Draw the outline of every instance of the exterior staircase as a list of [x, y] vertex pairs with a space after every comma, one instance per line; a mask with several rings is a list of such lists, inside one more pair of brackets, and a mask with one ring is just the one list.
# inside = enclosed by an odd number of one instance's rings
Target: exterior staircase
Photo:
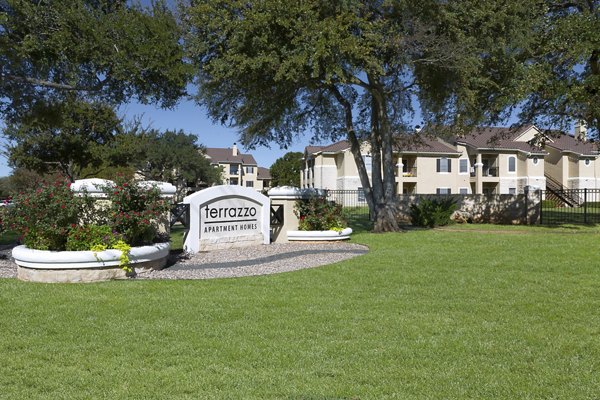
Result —
[[562, 184], [553, 178], [546, 174], [545, 173], [546, 183], [546, 199], [572, 207], [578, 207], [583, 204], [583, 199], [578, 195], [576, 190], [570, 190], [563, 187]]

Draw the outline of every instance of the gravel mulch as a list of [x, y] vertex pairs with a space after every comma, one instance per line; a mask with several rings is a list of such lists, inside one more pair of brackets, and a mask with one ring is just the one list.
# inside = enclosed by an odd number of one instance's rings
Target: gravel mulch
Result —
[[[169, 267], [159, 271], [152, 271], [138, 274], [137, 279], [203, 279], [237, 277], [261, 275], [280, 273], [321, 266], [338, 262], [364, 254], [368, 253], [368, 248], [357, 244], [342, 242], [327, 243], [323, 242], [315, 243], [304, 242], [300, 243], [273, 244], [199, 253], [194, 255], [178, 254], [172, 254]], [[10, 257], [10, 249], [0, 249], [0, 278], [16, 278], [16, 266]]]

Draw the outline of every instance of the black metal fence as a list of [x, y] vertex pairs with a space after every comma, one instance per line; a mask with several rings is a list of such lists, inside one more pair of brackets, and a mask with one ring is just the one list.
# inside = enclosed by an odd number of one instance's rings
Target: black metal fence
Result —
[[[573, 224], [600, 224], [600, 189], [565, 189], [561, 190], [545, 190], [541, 191], [541, 202], [539, 206], [539, 223], [544, 225]], [[369, 211], [364, 192], [363, 190], [326, 190], [326, 197], [329, 201], [333, 201], [343, 206], [345, 213], [350, 216], [369, 216]], [[414, 201], [411, 196], [399, 195], [399, 201]]]
[[342, 205], [345, 213], [356, 215], [369, 215], [369, 209], [366, 200], [364, 190], [326, 190], [326, 196], [327, 200], [336, 202], [338, 204]]
[[540, 223], [545, 225], [562, 224], [593, 224], [600, 223], [600, 189], [563, 189], [561, 190], [546, 190], [542, 191], [542, 198], [540, 214]]

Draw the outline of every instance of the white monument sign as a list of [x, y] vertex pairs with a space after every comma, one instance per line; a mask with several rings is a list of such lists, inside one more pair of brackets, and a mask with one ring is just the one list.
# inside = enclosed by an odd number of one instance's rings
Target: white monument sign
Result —
[[270, 243], [270, 202], [269, 198], [250, 188], [232, 185], [224, 185], [209, 188], [195, 193], [183, 199], [183, 203], [190, 204], [190, 228], [184, 243], [184, 250], [191, 252], [205, 251]]

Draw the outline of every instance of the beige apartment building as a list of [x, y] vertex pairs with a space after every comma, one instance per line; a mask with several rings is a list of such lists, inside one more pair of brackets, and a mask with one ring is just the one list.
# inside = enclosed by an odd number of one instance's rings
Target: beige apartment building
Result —
[[259, 179], [258, 167], [254, 157], [250, 154], [240, 153], [235, 142], [231, 148], [206, 148], [205, 152], [206, 156], [210, 161], [211, 165], [222, 168], [223, 172], [223, 180], [222, 184], [227, 185], [236, 185], [253, 188], [262, 191], [265, 179]]
[[266, 191], [270, 189], [271, 187], [271, 176], [269, 168], [259, 167], [257, 169], [257, 184], [255, 188], [259, 191]]
[[[514, 194], [523, 193], [526, 187], [545, 189], [544, 160], [548, 153], [543, 149], [530, 145], [529, 141], [540, 132], [533, 126], [527, 126], [516, 129], [502, 128], [480, 128], [467, 135], [449, 140], [433, 139], [420, 135], [399, 137], [394, 154], [396, 171], [395, 178], [398, 193], [411, 194]], [[301, 174], [301, 186], [326, 189], [353, 190], [362, 188], [354, 160], [348, 141], [342, 141], [326, 146], [306, 146], [304, 157], [304, 168]], [[368, 172], [371, 168], [369, 145], [364, 145], [361, 152]]]
[[549, 154], [546, 158], [545, 169], [546, 176], [548, 180], [548, 186], [553, 189], [600, 189], [600, 164], [598, 147], [597, 143], [591, 143], [586, 140], [586, 130], [584, 126], [577, 124], [575, 130], [575, 136], [561, 134], [558, 136], [554, 135], [546, 138], [545, 149]]

